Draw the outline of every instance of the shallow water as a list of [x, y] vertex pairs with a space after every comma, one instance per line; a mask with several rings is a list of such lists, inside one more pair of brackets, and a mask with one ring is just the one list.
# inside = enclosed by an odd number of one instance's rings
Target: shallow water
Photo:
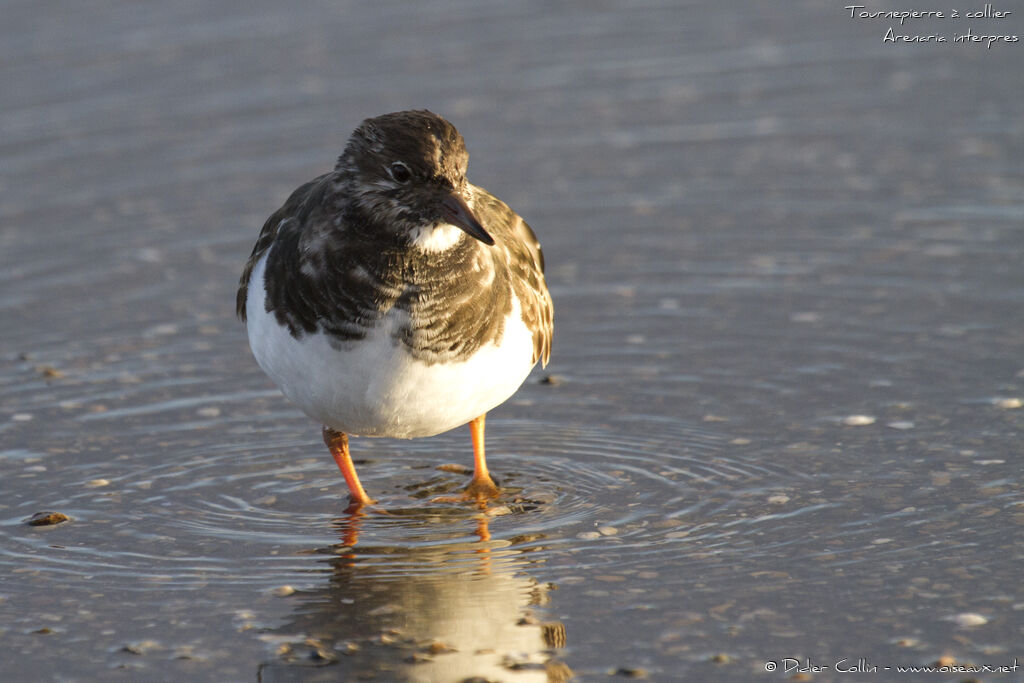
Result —
[[[878, 666], [878, 681], [898, 676], [890, 667], [937, 662], [999, 666], [1024, 657], [1024, 602], [1020, 590], [1024, 512], [1020, 448], [1024, 419], [1024, 168], [1024, 47], [1009, 45], [885, 45], [883, 25], [814, 3], [763, 2], [746, 9], [665, 2], [625, 6], [448, 3], [302, 4], [47, 5], [6, 3], [0, 45], [0, 340], [0, 678], [7, 680], [463, 680], [592, 680], [645, 674], [653, 680], [785, 680], [786, 658], [822, 667], [812, 680], [844, 679], [835, 666]], [[254, 364], [232, 310], [235, 282], [263, 220], [296, 185], [327, 168], [361, 117], [408, 107], [428, 107], [453, 119], [468, 141], [471, 180], [499, 194], [530, 221], [543, 242], [557, 311], [553, 362], [488, 419], [488, 458], [507, 495], [488, 510], [442, 500], [467, 479], [437, 466], [472, 462], [468, 429], [417, 441], [352, 439], [353, 454], [377, 510], [346, 516], [344, 484], [312, 424], [285, 401]], [[29, 527], [23, 520], [48, 509], [72, 518], [53, 527]], [[986, 25], [1024, 36], [1024, 21], [1013, 15]], [[971, 673], [937, 673], [921, 680], [962, 680]], [[1024, 680], [1019, 670], [981, 680]]]

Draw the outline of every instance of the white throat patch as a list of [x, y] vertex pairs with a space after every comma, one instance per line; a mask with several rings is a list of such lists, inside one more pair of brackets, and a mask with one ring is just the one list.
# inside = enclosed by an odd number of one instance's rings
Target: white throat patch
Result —
[[455, 246], [464, 233], [461, 229], [453, 225], [445, 223], [440, 223], [421, 228], [414, 236], [412, 241], [413, 245], [423, 251], [432, 252], [438, 252], [445, 251]]

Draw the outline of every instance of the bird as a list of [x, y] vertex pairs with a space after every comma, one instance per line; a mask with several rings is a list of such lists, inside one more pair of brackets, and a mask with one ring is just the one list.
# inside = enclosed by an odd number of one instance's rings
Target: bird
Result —
[[264, 224], [240, 278], [235, 304], [257, 363], [297, 408], [322, 425], [323, 439], [349, 487], [349, 512], [375, 503], [360, 483], [349, 449], [349, 435], [406, 439], [434, 436], [469, 423], [474, 458], [473, 476], [463, 496], [485, 502], [501, 494], [485, 463], [485, 415], [516, 393], [538, 361], [546, 367], [551, 353], [554, 305], [545, 281], [543, 252], [532, 228], [502, 200], [467, 180], [468, 155], [463, 137], [449, 121], [427, 110], [408, 110], [367, 118], [351, 134], [333, 169], [298, 187]]

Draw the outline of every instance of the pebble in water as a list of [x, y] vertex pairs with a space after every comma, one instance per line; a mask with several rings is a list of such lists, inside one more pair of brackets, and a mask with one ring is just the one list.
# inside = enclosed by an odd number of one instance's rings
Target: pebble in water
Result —
[[25, 520], [25, 523], [31, 526], [50, 526], [62, 523], [68, 521], [69, 517], [63, 513], [51, 511], [45, 511], [43, 512], [37, 512]]
[[63, 372], [51, 365], [39, 365], [35, 367], [36, 372], [46, 379], [59, 379], [65, 376]]
[[865, 415], [851, 415], [842, 419], [842, 424], [849, 426], [864, 426], [873, 424], [876, 420], [875, 416]]
[[623, 677], [640, 679], [647, 678], [649, 674], [647, 670], [639, 667], [620, 667], [620, 668], [607, 672], [611, 675]]
[[141, 655], [149, 653], [161, 648], [160, 644], [154, 640], [144, 640], [126, 644], [122, 647], [122, 651], [132, 654]]
[[471, 474], [472, 470], [467, 466], [459, 464], [443, 464], [436, 467], [437, 470], [457, 474]]
[[455, 651], [456, 650], [442, 641], [434, 640], [427, 647], [428, 653], [434, 655]]
[[952, 617], [951, 620], [959, 626], [964, 627], [970, 627], [984, 625], [990, 620], [983, 615], [976, 613], [961, 613]]
[[144, 337], [165, 336], [173, 335], [177, 334], [179, 330], [178, 326], [172, 323], [167, 323], [154, 326], [142, 332]]

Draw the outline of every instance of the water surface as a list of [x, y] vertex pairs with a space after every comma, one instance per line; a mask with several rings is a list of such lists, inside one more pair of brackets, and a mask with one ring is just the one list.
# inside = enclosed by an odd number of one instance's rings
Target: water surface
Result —
[[[112, 1], [95, 6], [6, 2], [0, 47], [0, 277], [0, 640], [0, 678], [16, 680], [465, 680], [590, 680], [643, 675], [655, 680], [783, 680], [785, 657], [827, 667], [812, 680], [837, 680], [836, 663], [863, 658], [880, 668], [948, 661], [999, 666], [1024, 655], [1024, 599], [1020, 594], [1024, 507], [1020, 473], [1024, 388], [1024, 168], [1024, 47], [882, 44], [884, 27], [815, 3], [763, 2], [747, 8], [668, 2], [615, 7], [580, 3], [483, 6], [469, 2], [348, 4], [190, 3], [145, 6]], [[353, 439], [353, 454], [378, 510], [346, 516], [344, 485], [312, 424], [285, 401], [252, 361], [232, 310], [235, 282], [263, 221], [297, 185], [330, 167], [350, 131], [364, 116], [423, 106], [449, 117], [468, 139], [471, 178], [511, 203], [541, 235], [557, 310], [553, 363], [487, 419], [489, 462], [508, 494], [489, 509], [446, 501], [467, 479], [438, 465], [472, 462], [468, 429], [418, 441]], [[23, 520], [48, 509], [72, 518], [54, 527], [29, 527]], [[921, 680], [961, 680], [971, 674], [939, 673]], [[1024, 35], [1013, 14], [997, 27]], [[1019, 671], [982, 680], [1024, 680]]]

